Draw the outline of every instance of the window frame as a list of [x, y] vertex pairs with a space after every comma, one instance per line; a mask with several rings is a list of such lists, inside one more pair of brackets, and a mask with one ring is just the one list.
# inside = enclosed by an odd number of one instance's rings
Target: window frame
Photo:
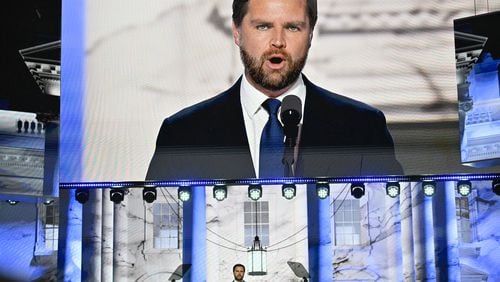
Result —
[[[59, 229], [59, 218], [60, 214], [59, 203], [58, 199], [54, 199], [52, 203], [48, 205], [44, 203], [41, 198], [36, 205], [37, 214], [36, 221], [36, 233], [35, 256], [43, 256], [54, 255], [58, 252]], [[46, 224], [47, 226], [47, 209], [52, 209], [52, 222], [54, 222], [53, 226], [50, 227], [51, 232], [54, 236], [48, 239], [52, 242], [49, 246], [48, 244], [47, 237], [48, 234]]]
[[[244, 201], [243, 206], [243, 215], [244, 237], [244, 246], [248, 247], [248, 248], [252, 246], [255, 235], [255, 212], [258, 213], [257, 225], [258, 235], [262, 246], [270, 246], [270, 222], [269, 201], [264, 201], [260, 200], [258, 201]], [[264, 210], [263, 212], [263, 206], [267, 206], [267, 212]], [[248, 206], [250, 207], [250, 211], [246, 211]], [[251, 222], [247, 222], [247, 214], [250, 221]], [[257, 210], [255, 211], [255, 206], [257, 203]], [[248, 230], [252, 230], [250, 234], [248, 234]]]
[[[363, 226], [362, 222], [363, 218], [362, 214], [363, 210], [363, 204], [361, 199], [347, 198], [343, 199], [339, 199], [340, 197], [336, 201], [331, 200], [333, 201], [331, 214], [332, 216], [332, 232], [333, 238], [332, 242], [334, 247], [343, 248], [360, 247], [364, 245], [363, 234]], [[357, 224], [358, 226], [358, 231], [357, 235], [359, 236], [357, 243], [348, 244], [344, 243], [341, 244], [338, 239], [339, 233], [338, 234], [339, 228], [339, 222], [337, 222], [336, 218], [338, 214], [334, 214], [337, 209], [336, 202], [342, 203], [342, 206], [338, 209], [337, 213], [345, 210], [346, 204], [345, 206], [347, 200], [350, 204], [349, 209], [351, 221], [344, 221], [340, 222], [340, 224], [346, 224], [351, 223], [352, 225]], [[354, 220], [354, 213], [357, 209], [353, 209], [352, 203], [357, 203], [358, 217], [357, 223]], [[357, 233], [342, 233], [342, 235], [354, 235]], [[346, 197], [350, 197], [349, 195]], [[342, 214], [345, 215], [345, 213]]]
[[[180, 205], [176, 202], [177, 203], [167, 202], [154, 202], [152, 206], [153, 228], [153, 249], [161, 250], [178, 249], [180, 248], [180, 240], [179, 236], [180, 232], [180, 227], [182, 218], [180, 218]], [[165, 230], [169, 233], [166, 237], [158, 233]], [[165, 240], [168, 242], [166, 247], [162, 246], [161, 240]], [[172, 218], [176, 218], [176, 222], [171, 222]], [[157, 207], [159, 214], [154, 213]], [[166, 228], [162, 228], [158, 225], [165, 225]], [[160, 241], [159, 246], [156, 245], [157, 240]], [[168, 218], [166, 223], [161, 220]], [[157, 220], [158, 218], [160, 221], [157, 226]], [[173, 237], [171, 233], [176, 233]], [[171, 244], [173, 240], [175, 243]]]
[[[145, 201], [141, 201], [144, 206], [144, 233], [145, 245], [144, 252], [147, 254], [178, 253], [182, 252], [183, 240], [182, 241], [183, 232], [182, 228], [183, 220], [183, 207], [182, 203], [177, 198], [177, 193], [173, 194], [170, 188], [161, 187], [163, 188], [157, 188], [157, 199], [152, 203], [146, 203]], [[178, 217], [179, 215], [177, 230], [178, 238], [177, 242], [178, 242], [177, 248], [155, 248], [154, 242], [155, 238], [154, 227], [154, 208], [153, 208], [155, 204], [164, 204], [177, 205]], [[166, 191], [162, 193], [161, 189], [167, 189], [169, 192]]]

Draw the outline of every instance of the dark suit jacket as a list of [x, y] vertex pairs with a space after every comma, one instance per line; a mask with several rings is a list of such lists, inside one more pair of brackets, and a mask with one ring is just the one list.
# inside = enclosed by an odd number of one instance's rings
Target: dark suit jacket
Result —
[[[300, 139], [298, 160], [296, 168], [296, 176], [317, 177], [402, 174], [401, 167], [395, 158], [392, 138], [387, 128], [385, 118], [382, 112], [365, 104], [330, 92], [315, 85], [303, 76], [306, 89], [306, 97], [303, 122]], [[185, 109], [164, 120], [157, 139], [156, 148], [147, 173], [147, 180], [256, 178], [251, 158], [240, 101], [240, 79], [226, 91], [212, 98]]]

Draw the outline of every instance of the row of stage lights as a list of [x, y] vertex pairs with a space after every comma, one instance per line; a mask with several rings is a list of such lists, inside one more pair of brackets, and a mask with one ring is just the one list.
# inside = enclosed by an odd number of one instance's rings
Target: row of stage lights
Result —
[[[119, 203], [123, 201], [125, 196], [129, 191], [121, 186], [112, 186], [110, 192], [110, 200], [115, 203]], [[156, 186], [150, 185], [145, 185], [142, 192], [143, 200], [149, 203], [153, 203], [157, 198], [157, 190]], [[316, 193], [319, 199], [326, 199], [330, 194], [330, 187], [328, 182], [320, 181], [316, 183]], [[355, 182], [350, 184], [350, 193], [354, 198], [359, 199], [365, 195], [365, 184], [360, 182]], [[227, 185], [222, 184], [218, 184], [213, 187], [213, 197], [218, 201], [222, 201], [226, 199], [228, 194]], [[262, 197], [263, 193], [261, 184], [250, 184], [248, 187], [248, 197], [252, 200], [257, 201]], [[457, 182], [457, 193], [464, 197], [468, 196], [472, 190], [472, 183], [468, 180], [461, 180]], [[401, 187], [399, 182], [386, 182], [386, 193], [390, 198], [395, 198], [399, 196], [401, 191]], [[282, 195], [285, 199], [290, 200], [296, 196], [297, 189], [295, 184], [290, 183], [282, 185]], [[425, 196], [431, 197], [435, 194], [436, 188], [436, 181], [422, 181], [422, 189]], [[183, 202], [188, 202], [191, 198], [191, 186], [180, 186], [178, 189], [178, 199]], [[82, 204], [88, 201], [89, 197], [89, 189], [78, 188], [75, 194], [76, 200]], [[493, 179], [492, 184], [493, 192], [500, 196], [500, 179]]]
[[[14, 206], [21, 202], [18, 200], [7, 199], [6, 201], [5, 199], [5, 202], [12, 206]], [[43, 204], [47, 206], [52, 205], [54, 203], [54, 199], [47, 199], [43, 201]]]

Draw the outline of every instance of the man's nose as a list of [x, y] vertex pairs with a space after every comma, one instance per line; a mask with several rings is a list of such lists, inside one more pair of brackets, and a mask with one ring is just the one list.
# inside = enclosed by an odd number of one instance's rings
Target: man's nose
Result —
[[286, 42], [285, 38], [284, 29], [278, 29], [278, 28], [274, 30], [273, 36], [271, 40], [271, 43], [272, 47], [281, 49], [282, 48], [286, 48]]

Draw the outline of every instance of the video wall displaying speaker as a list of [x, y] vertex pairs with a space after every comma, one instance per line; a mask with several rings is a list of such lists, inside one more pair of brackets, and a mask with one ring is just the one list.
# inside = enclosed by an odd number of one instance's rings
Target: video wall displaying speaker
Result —
[[[302, 116], [300, 121], [293, 169], [296, 176], [316, 177], [444, 174], [498, 172], [500, 99], [498, 91], [498, 40], [493, 27], [498, 25], [498, 13], [470, 17], [473, 12], [469, 1], [428, 2], [421, 8], [412, 12], [410, 3], [393, 13], [385, 12], [365, 14], [346, 5], [333, 7], [319, 0], [319, 14], [303, 75], [306, 97], [301, 100]], [[63, 28], [70, 30], [62, 41], [61, 150], [61, 182], [162, 180], [167, 179], [202, 179], [253, 178], [257, 176], [248, 131], [244, 124], [246, 111], [242, 108], [239, 96], [243, 67], [232, 29], [231, 0], [191, 4], [172, 1], [145, 6], [137, 4], [120, 5], [120, 13], [103, 15], [101, 5], [113, 5], [114, 1], [104, 4], [90, 3]], [[314, 85], [343, 96], [325, 95], [331, 98], [312, 99], [312, 92], [326, 93]], [[208, 99], [213, 99], [201, 106], [190, 107]], [[327, 103], [335, 104], [331, 108], [323, 107]], [[181, 111], [175, 118], [164, 120]]]

